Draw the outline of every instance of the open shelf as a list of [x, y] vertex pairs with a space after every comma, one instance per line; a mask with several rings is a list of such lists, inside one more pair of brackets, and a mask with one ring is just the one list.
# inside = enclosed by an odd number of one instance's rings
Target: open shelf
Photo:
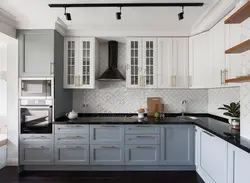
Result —
[[242, 23], [242, 22], [250, 17], [250, 1], [249, 1], [244, 5], [237, 11], [227, 19], [226, 19], [224, 23], [227, 24], [238, 24]]
[[246, 51], [250, 50], [250, 39], [233, 47], [225, 51], [226, 55], [227, 54], [242, 53]]
[[237, 83], [250, 81], [250, 76], [242, 76], [244, 77], [240, 77], [231, 79], [228, 79], [224, 82], [229, 83]]

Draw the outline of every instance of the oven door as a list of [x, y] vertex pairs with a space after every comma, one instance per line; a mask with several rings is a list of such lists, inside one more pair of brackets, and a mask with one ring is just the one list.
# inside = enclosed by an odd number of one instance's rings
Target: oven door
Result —
[[21, 106], [20, 110], [21, 124], [21, 132], [22, 134], [29, 133], [38, 133], [42, 134], [47, 133], [52, 133], [52, 106]]

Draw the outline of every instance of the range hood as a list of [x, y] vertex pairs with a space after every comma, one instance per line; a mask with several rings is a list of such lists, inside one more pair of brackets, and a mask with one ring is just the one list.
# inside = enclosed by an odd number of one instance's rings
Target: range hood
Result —
[[108, 55], [109, 62], [109, 66], [107, 70], [97, 79], [100, 81], [121, 81], [125, 80], [125, 79], [118, 69], [117, 70], [117, 66], [118, 58], [117, 60], [118, 54], [118, 42], [116, 41], [110, 41], [108, 42], [109, 50], [109, 57]]

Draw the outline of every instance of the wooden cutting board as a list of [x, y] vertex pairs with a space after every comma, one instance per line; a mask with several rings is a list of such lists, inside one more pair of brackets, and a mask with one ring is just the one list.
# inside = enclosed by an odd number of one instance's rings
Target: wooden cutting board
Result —
[[154, 116], [155, 111], [156, 112], [160, 112], [162, 109], [161, 98], [159, 97], [151, 97], [147, 98], [147, 116]]

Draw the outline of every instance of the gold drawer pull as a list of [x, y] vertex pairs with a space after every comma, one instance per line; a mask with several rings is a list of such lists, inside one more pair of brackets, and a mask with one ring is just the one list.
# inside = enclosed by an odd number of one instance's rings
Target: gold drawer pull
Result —
[[136, 138], [151, 138], [155, 139], [155, 137], [151, 136], [136, 136]]
[[117, 148], [114, 146], [102, 146], [102, 148]]
[[151, 148], [153, 147], [147, 146], [136, 146], [136, 148]]

